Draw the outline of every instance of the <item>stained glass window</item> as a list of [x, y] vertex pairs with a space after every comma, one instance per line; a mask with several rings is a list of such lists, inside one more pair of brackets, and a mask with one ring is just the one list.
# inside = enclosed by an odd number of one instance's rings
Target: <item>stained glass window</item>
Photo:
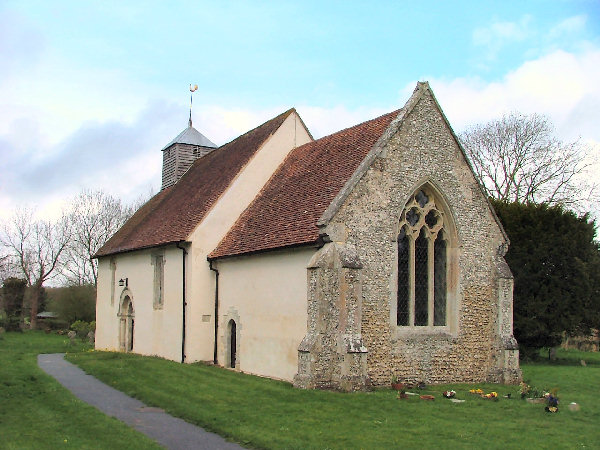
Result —
[[420, 206], [421, 208], [425, 207], [426, 204], [429, 203], [429, 198], [422, 189], [416, 194], [415, 198], [417, 202]]
[[420, 218], [419, 210], [416, 208], [412, 208], [412, 209], [408, 211], [406, 215], [406, 219], [411, 226], [415, 226], [419, 220]]
[[437, 224], [438, 220], [438, 216], [434, 210], [432, 210], [426, 215], [425, 220], [426, 224], [428, 225], [430, 229], [433, 229]]
[[420, 189], [409, 201], [401, 218], [400, 231], [398, 236], [397, 305], [397, 326], [447, 326], [448, 276], [448, 234], [445, 226], [444, 215], [436, 205], [435, 198], [425, 189]]
[[441, 231], [434, 242], [434, 326], [442, 326], [446, 325], [446, 298], [447, 294], [446, 279], [447, 269], [446, 242], [443, 238]]
[[428, 241], [423, 228], [418, 238], [415, 242], [415, 298], [414, 302], [415, 316], [415, 326], [424, 326], [428, 324], [428, 281], [429, 277], [428, 264]]
[[409, 242], [403, 227], [398, 237], [398, 272], [397, 313], [397, 325], [401, 326], [405, 326], [409, 324], [409, 261]]

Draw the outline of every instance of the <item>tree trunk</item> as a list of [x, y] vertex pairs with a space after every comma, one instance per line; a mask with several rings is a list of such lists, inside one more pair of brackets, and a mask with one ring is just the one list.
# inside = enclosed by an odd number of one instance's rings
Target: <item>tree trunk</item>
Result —
[[39, 301], [42, 285], [36, 283], [32, 288], [32, 292], [30, 300], [31, 304], [30, 328], [33, 330], [37, 329], [37, 318], [39, 303]]

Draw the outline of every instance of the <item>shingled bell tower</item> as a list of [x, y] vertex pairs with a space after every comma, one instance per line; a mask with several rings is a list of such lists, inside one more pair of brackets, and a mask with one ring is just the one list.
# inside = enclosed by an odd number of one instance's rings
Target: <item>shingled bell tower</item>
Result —
[[[163, 155], [162, 178], [162, 183], [161, 190], [165, 189], [175, 184], [184, 174], [190, 167], [195, 160], [213, 151], [217, 146], [192, 126], [191, 107], [191, 101], [192, 97], [190, 95], [190, 114], [187, 128], [183, 131], [162, 149]], [[189, 86], [192, 93], [197, 89], [197, 86]]]

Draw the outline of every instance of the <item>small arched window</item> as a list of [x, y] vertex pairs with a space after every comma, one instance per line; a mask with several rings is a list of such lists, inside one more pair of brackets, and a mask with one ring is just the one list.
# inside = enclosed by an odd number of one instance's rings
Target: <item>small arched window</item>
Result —
[[426, 188], [421, 188], [411, 198], [401, 215], [398, 235], [397, 300], [396, 321], [398, 326], [418, 327], [423, 326], [446, 326], [448, 322], [448, 299], [447, 284], [449, 269], [448, 240], [450, 232], [443, 210], [438, 206], [432, 193]]
[[236, 368], [237, 358], [237, 328], [236, 323], [232, 318], [228, 324], [228, 367], [232, 368]]

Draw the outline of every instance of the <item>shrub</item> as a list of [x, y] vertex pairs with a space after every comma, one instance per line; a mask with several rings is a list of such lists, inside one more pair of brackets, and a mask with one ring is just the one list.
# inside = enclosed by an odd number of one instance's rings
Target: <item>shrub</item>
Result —
[[2, 326], [8, 331], [21, 331], [21, 327], [20, 327], [23, 303], [27, 283], [25, 280], [14, 278], [7, 278], [4, 282], [2, 288], [2, 301], [5, 313], [5, 315]]
[[58, 314], [58, 318], [68, 323], [73, 323], [77, 321], [90, 322], [95, 320], [95, 306], [96, 294], [94, 286], [87, 285], [81, 286], [73, 286], [58, 288], [48, 289], [48, 293], [50, 298], [48, 309]]
[[65, 321], [59, 318], [52, 318], [50, 319], [45, 319], [44, 324], [51, 330], [65, 330], [69, 327], [68, 322]]
[[85, 338], [91, 329], [90, 325], [91, 324], [80, 320], [77, 320], [72, 324], [70, 328], [76, 332], [78, 337], [83, 338]]

